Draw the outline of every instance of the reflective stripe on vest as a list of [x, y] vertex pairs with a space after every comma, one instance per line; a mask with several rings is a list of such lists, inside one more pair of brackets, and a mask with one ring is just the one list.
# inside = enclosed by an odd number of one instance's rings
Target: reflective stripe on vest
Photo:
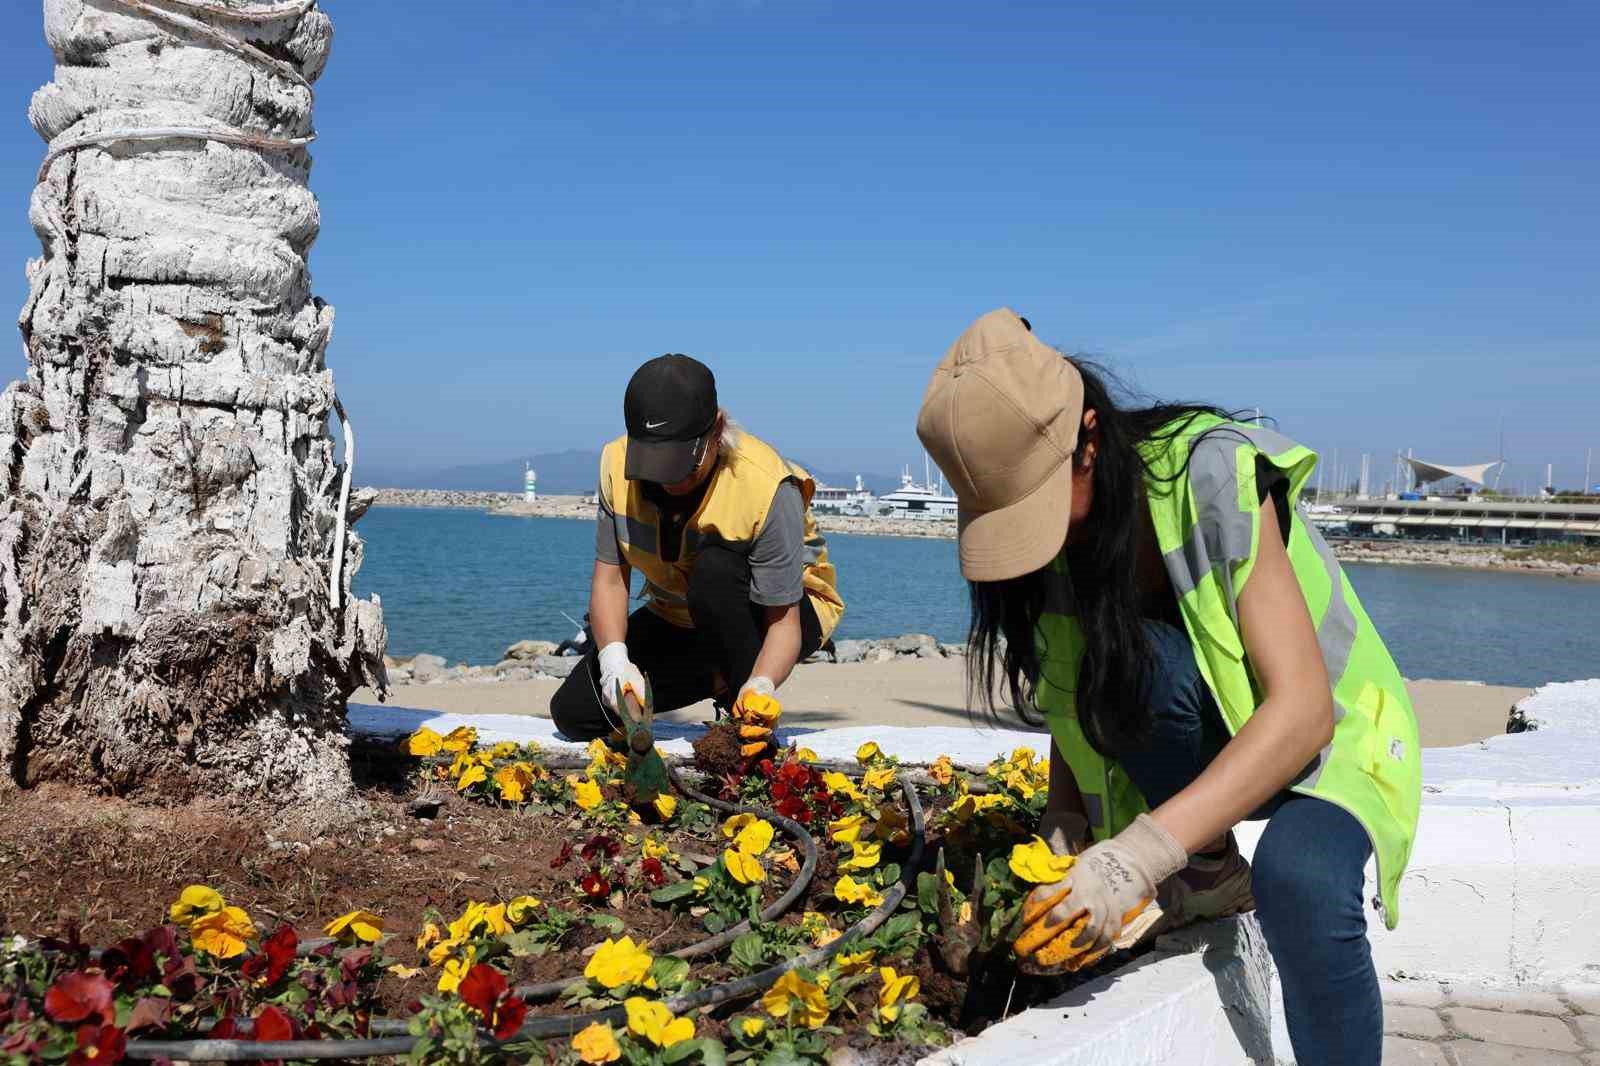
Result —
[[[1290, 561], [1311, 616], [1332, 688], [1335, 724], [1333, 739], [1290, 785], [1296, 791], [1336, 803], [1358, 819], [1371, 837], [1378, 863], [1381, 897], [1388, 926], [1398, 922], [1398, 883], [1410, 856], [1420, 804], [1420, 749], [1414, 715], [1400, 674], [1327, 543], [1293, 504], [1315, 468], [1316, 454], [1271, 430], [1206, 416], [1164, 428], [1143, 450], [1148, 469], [1147, 497], [1158, 544], [1199, 667], [1232, 734], [1252, 716], [1262, 695], [1247, 663], [1238, 624], [1237, 597], [1255, 566], [1259, 534], [1258, 458], [1269, 463], [1287, 476], [1290, 517], [1286, 540]], [[1051, 563], [1047, 607], [1039, 626], [1041, 670], [1036, 699], [1085, 799], [1096, 839], [1116, 834], [1147, 806], [1121, 767], [1092, 750], [1076, 719], [1075, 691], [1083, 647], [1064, 556]]]
[[803, 538], [803, 588], [818, 616], [824, 641], [833, 633], [844, 610], [824, 536], [818, 531], [809, 505], [816, 484], [802, 468], [785, 460], [766, 443], [741, 431], [736, 448], [723, 452], [698, 509], [685, 523], [676, 559], [663, 560], [658, 509], [645, 495], [640, 485], [625, 478], [626, 436], [608, 443], [601, 459], [600, 494], [611, 513], [622, 560], [644, 576], [647, 602], [654, 612], [675, 625], [693, 628], [688, 606], [688, 577], [699, 552], [712, 543], [748, 555], [763, 530], [774, 494], [786, 480], [799, 486], [805, 504]]

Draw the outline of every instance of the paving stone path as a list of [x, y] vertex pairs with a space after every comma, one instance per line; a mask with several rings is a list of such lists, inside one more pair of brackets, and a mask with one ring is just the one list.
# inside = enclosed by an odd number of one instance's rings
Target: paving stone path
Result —
[[1415, 981], [1384, 981], [1383, 988], [1385, 1011], [1384, 1066], [1509, 1066], [1513, 1064], [1550, 1064], [1554, 1066], [1600, 1066], [1600, 987], [1554, 993], [1509, 991]]

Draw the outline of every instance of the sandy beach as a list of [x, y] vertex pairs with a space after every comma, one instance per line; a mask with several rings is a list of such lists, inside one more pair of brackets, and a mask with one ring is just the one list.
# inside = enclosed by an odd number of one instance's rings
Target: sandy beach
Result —
[[[875, 725], [920, 726], [926, 725], [959, 726], [969, 721], [964, 698], [963, 659], [904, 659], [880, 663], [802, 664], [782, 690], [786, 725], [816, 727]], [[1509, 709], [1528, 689], [1449, 681], [1421, 680], [1407, 682], [1417, 713], [1424, 747], [1458, 746], [1504, 732]], [[527, 714], [547, 717], [548, 701], [560, 682], [550, 680], [396, 685], [387, 702], [390, 706], [464, 714]], [[707, 702], [662, 716], [668, 721], [687, 724], [710, 719], [712, 705]], [[351, 697], [353, 702], [377, 704], [375, 692], [363, 688]], [[1014, 716], [1008, 716], [1007, 727], [1021, 728]]]

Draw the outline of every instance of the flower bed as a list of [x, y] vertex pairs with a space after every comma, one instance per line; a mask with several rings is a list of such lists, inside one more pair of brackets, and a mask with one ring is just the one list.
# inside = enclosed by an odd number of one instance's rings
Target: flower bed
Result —
[[11, 935], [0, 952], [0, 1062], [117, 1062], [134, 1042], [192, 1037], [270, 1042], [367, 1038], [418, 1063], [511, 1061], [681, 1063], [821, 1061], [839, 1045], [884, 1061], [913, 1057], [1061, 989], [1064, 980], [1020, 977], [1009, 954], [1022, 898], [1033, 884], [1058, 878], [1064, 868], [1032, 834], [1045, 801], [1046, 766], [1024, 748], [971, 777], [942, 759], [917, 774], [924, 827], [904, 794], [906, 767], [868, 742], [851, 768], [822, 765], [804, 748], [752, 750], [716, 726], [681, 790], [636, 807], [625, 802], [624, 757], [597, 742], [576, 766], [514, 742], [480, 747], [470, 729], [410, 736], [404, 787], [368, 793], [374, 816], [347, 839], [264, 842], [260, 830], [219, 814], [61, 811], [37, 795], [22, 821], [35, 827], [53, 817], [73, 863], [95, 855], [89, 884], [44, 870], [45, 850], [0, 835], [0, 859], [15, 859], [2, 927]]

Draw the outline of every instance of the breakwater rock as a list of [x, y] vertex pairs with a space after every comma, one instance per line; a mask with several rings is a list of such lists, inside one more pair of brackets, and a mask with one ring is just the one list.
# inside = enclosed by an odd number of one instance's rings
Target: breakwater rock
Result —
[[520, 498], [519, 494], [490, 492], [420, 489], [375, 488], [366, 490], [374, 495], [373, 505], [383, 507], [413, 507], [481, 509], [492, 508], [497, 504]]
[[[544, 640], [521, 640], [507, 648], [501, 660], [492, 665], [449, 664], [443, 657], [426, 652], [404, 657], [387, 656], [385, 660], [391, 684], [495, 683], [504, 681], [557, 680], [566, 678], [581, 661], [581, 656], [568, 647]], [[965, 656], [965, 645], [942, 643], [929, 634], [907, 634], [895, 637], [871, 640], [839, 640], [805, 661], [809, 663], [880, 663], [900, 659], [935, 659]]]
[[1460, 567], [1483, 569], [1503, 569], [1582, 577], [1600, 577], [1600, 563], [1585, 561], [1581, 558], [1544, 557], [1526, 550], [1394, 540], [1390, 541], [1340, 541], [1333, 543], [1337, 557], [1344, 562]]

